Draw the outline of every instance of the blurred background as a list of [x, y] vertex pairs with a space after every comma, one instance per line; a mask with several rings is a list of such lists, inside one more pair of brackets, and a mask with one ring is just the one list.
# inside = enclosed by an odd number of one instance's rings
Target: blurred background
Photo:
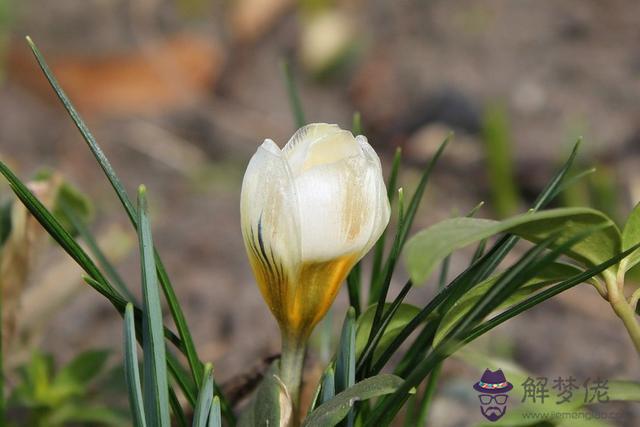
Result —
[[[506, 1], [368, 0], [0, 0], [0, 156], [26, 180], [45, 167], [56, 171], [88, 197], [93, 211], [90, 226], [133, 290], [139, 291], [136, 239], [111, 188], [39, 70], [23, 37], [32, 36], [131, 192], [142, 182], [149, 188], [155, 241], [165, 260], [203, 359], [214, 361], [217, 378], [223, 382], [252, 370], [258, 360], [278, 353], [278, 331], [259, 295], [246, 260], [239, 227], [239, 194], [244, 167], [259, 144], [268, 136], [282, 146], [295, 130], [281, 65], [287, 61], [298, 86], [308, 121], [335, 123], [349, 129], [355, 110], [362, 114], [363, 128], [388, 169], [396, 146], [403, 149], [402, 185], [411, 190], [421, 167], [451, 130], [456, 136], [438, 167], [417, 222], [418, 228], [469, 210], [480, 201], [487, 201], [479, 216], [502, 217], [524, 211], [564, 159], [579, 135], [584, 137], [578, 171], [594, 166], [597, 171], [562, 195], [558, 205], [589, 205], [605, 211], [621, 224], [640, 196], [640, 2], [629, 0]], [[569, 291], [493, 331], [477, 345], [484, 353], [510, 359], [536, 375], [638, 379], [637, 356], [621, 324], [593, 289], [585, 286]], [[63, 364], [79, 351], [97, 348], [121, 349], [121, 319], [102, 297], [79, 281], [79, 273], [53, 243], [40, 253], [24, 294], [16, 305], [18, 322], [33, 332], [28, 345], [41, 348]], [[448, 361], [432, 414], [436, 426], [464, 425], [477, 420], [471, 385], [481, 371], [458, 360]], [[415, 290], [409, 298], [418, 303], [434, 292], [433, 283]], [[640, 417], [638, 408], [621, 404], [629, 427]], [[335, 308], [335, 324], [344, 316], [347, 295], [341, 295]], [[452, 259], [452, 274], [463, 269], [468, 259], [464, 253]], [[9, 189], [3, 184], [2, 197], [10, 198]], [[16, 366], [26, 356], [16, 355]]]

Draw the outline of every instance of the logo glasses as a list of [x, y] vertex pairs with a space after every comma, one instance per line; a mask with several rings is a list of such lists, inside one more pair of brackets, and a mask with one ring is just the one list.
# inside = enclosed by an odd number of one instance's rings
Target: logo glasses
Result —
[[481, 394], [477, 397], [479, 397], [481, 403], [485, 405], [489, 405], [492, 401], [500, 405], [504, 405], [507, 401], [508, 397], [509, 396], [505, 394], [503, 395], [497, 395]]

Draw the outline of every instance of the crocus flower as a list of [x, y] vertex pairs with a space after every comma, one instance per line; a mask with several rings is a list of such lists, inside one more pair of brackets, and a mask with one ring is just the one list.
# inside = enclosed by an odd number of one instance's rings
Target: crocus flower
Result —
[[283, 339], [283, 348], [281, 362], [281, 376], [288, 389], [296, 406], [305, 342], [315, 326], [327, 312], [350, 270], [372, 247], [388, 224], [390, 211], [379, 158], [364, 136], [355, 136], [335, 125], [323, 124], [310, 124], [297, 131], [282, 150], [269, 138], [260, 146], [248, 165], [243, 182], [241, 200], [241, 221], [244, 240], [250, 262], [261, 292], [280, 327]]
[[282, 150], [270, 139], [265, 140], [251, 160], [244, 177], [241, 199], [242, 230], [251, 265], [264, 298], [277, 320], [284, 334], [306, 338], [331, 305], [342, 283], [354, 264], [366, 254], [379, 237], [388, 223], [390, 211], [378, 156], [363, 136], [355, 136], [335, 125], [323, 124], [311, 124], [299, 129]]

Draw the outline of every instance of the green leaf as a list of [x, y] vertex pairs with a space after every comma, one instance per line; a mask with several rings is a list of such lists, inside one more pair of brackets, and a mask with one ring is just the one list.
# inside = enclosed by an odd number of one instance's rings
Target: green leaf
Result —
[[351, 306], [346, 314], [342, 329], [340, 341], [340, 345], [336, 360], [335, 379], [335, 391], [338, 393], [352, 386], [355, 382], [355, 361], [356, 355], [355, 348], [356, 334], [355, 311]]
[[620, 252], [620, 234], [615, 224], [606, 216], [600, 212], [586, 208], [562, 208], [536, 212], [529, 212], [501, 221], [470, 218], [457, 218], [445, 220], [418, 233], [408, 241], [406, 251], [405, 260], [412, 279], [417, 284], [424, 283], [436, 264], [454, 251], [471, 244], [501, 233], [512, 233], [534, 242], [538, 242], [555, 233], [561, 233], [555, 245], [561, 244], [569, 238], [589, 227], [600, 225], [607, 226], [580, 242], [567, 251], [567, 255], [590, 266], [602, 263]]
[[[638, 203], [629, 215], [625, 224], [622, 234], [622, 249], [623, 251], [628, 249], [639, 242], [640, 242], [640, 203]], [[639, 263], [640, 263], [640, 250], [637, 250], [620, 262], [620, 268], [625, 272], [629, 270]]]
[[85, 223], [88, 223], [92, 215], [93, 211], [91, 203], [87, 197], [76, 188], [67, 182], [62, 182], [58, 190], [54, 203], [52, 211], [54, 215], [59, 219], [64, 227], [70, 230], [74, 229], [70, 220], [67, 215], [67, 211], [73, 212], [75, 216]]
[[200, 390], [196, 406], [194, 410], [193, 427], [207, 427], [207, 420], [209, 416], [213, 399], [213, 374], [212, 365], [208, 363], [205, 365], [204, 372], [203, 385]]
[[109, 351], [99, 350], [91, 350], [82, 353], [74, 358], [71, 362], [59, 371], [54, 380], [54, 386], [72, 386], [85, 387], [102, 372], [109, 355]]
[[5, 164], [0, 161], [0, 172], [6, 178], [15, 194], [50, 235], [76, 262], [95, 281], [91, 285], [104, 296], [116, 307], [121, 311], [125, 308], [126, 302], [121, 296], [109, 283], [102, 274], [95, 264], [87, 254], [53, 215], [33, 194], [25, 185]]
[[125, 298], [132, 302], [137, 302], [135, 298], [128, 289], [124, 281], [113, 265], [108, 259], [106, 255], [99, 246], [95, 238], [82, 218], [78, 216], [74, 209], [61, 201], [59, 208], [64, 214], [71, 226], [85, 243], [87, 247], [102, 268], [105, 272], [107, 277], [112, 281]]
[[[114, 190], [133, 226], [137, 229], [139, 225], [136, 210], [123, 185], [109, 161], [87, 126], [64, 91], [60, 86], [41, 53], [28, 35], [26, 39], [42, 71], [59, 99], [81, 134]], [[183, 349], [188, 361], [194, 382], [199, 387], [202, 376], [203, 366], [199, 359], [185, 318], [159, 254], [154, 250], [156, 261], [157, 274], [178, 332], [183, 343]], [[233, 424], [234, 416], [221, 396], [222, 409], [228, 420]], [[2, 172], [11, 183], [10, 178], [3, 170]], [[90, 272], [86, 272], [95, 279], [99, 279]], [[56, 238], [49, 229], [45, 226], [51, 235]], [[122, 302], [122, 308], [126, 302]], [[30, 210], [35, 216], [34, 211]]]
[[[391, 319], [386, 329], [384, 334], [378, 344], [379, 348], [386, 348], [395, 338], [404, 327], [407, 324], [420, 312], [419, 308], [410, 304], [405, 303], [400, 305], [398, 309]], [[360, 357], [367, 343], [371, 329], [376, 307], [376, 305], [372, 305], [358, 318], [357, 327], [356, 342], [355, 346], [357, 356]], [[384, 308], [385, 312], [390, 308], [391, 303], [386, 303]], [[377, 353], [374, 353], [375, 360]]]
[[176, 422], [173, 424], [177, 424], [178, 427], [188, 427], [188, 423], [184, 411], [178, 398], [173, 387], [170, 387], [169, 392], [169, 399], [173, 415]]
[[[526, 283], [517, 291], [504, 301], [496, 310], [513, 305], [525, 299], [534, 293], [547, 286], [561, 281], [580, 273], [580, 269], [568, 264], [556, 262], [549, 265], [536, 277], [530, 280]], [[445, 337], [454, 325], [467, 314], [475, 304], [496, 282], [501, 275], [496, 275], [486, 280], [475, 286], [454, 303], [441, 320], [433, 342], [434, 346], [440, 343]]]
[[[335, 392], [339, 393], [349, 388], [355, 384], [356, 372], [356, 353], [355, 348], [356, 330], [355, 309], [350, 306], [345, 317], [341, 334], [340, 345], [336, 360], [336, 367], [334, 379]], [[354, 415], [352, 411], [348, 416], [348, 425], [352, 425]]]
[[585, 282], [616, 264], [635, 250], [640, 248], [640, 242], [632, 247], [601, 264], [591, 268], [557, 284], [549, 287], [535, 294], [529, 298], [519, 303], [479, 325], [469, 332], [464, 339], [465, 344], [470, 342], [509, 319], [527, 310], [548, 299], [577, 285]]
[[307, 417], [302, 425], [305, 427], [327, 427], [334, 426], [345, 418], [355, 403], [394, 392], [403, 382], [403, 378], [388, 374], [383, 374], [368, 378], [358, 383], [346, 390], [338, 394], [331, 400], [322, 404]]
[[145, 410], [150, 425], [162, 427], [170, 427], [167, 367], [163, 324], [159, 291], [158, 286], [150, 225], [147, 212], [146, 187], [140, 186], [138, 192], [138, 216], [139, 227], [138, 231], [139, 239], [142, 276], [144, 309], [143, 328], [144, 371], [144, 402]]
[[[382, 270], [372, 283], [370, 295], [369, 299], [371, 303], [378, 302], [378, 304], [383, 304], [386, 298], [392, 276], [399, 256], [404, 246], [407, 241], [408, 235], [422, 200], [424, 193], [432, 172], [451, 138], [451, 133], [441, 144], [436, 152], [424, 170], [422, 176], [407, 208], [406, 213], [399, 215], [398, 229], [395, 236], [391, 250]], [[400, 202], [400, 213], [405, 212]], [[378, 319], [381, 313], [377, 312], [375, 317]]]
[[124, 318], [124, 356], [125, 376], [128, 389], [128, 397], [135, 427], [146, 427], [146, 419], [143, 407], [143, 402], [140, 377], [138, 365], [136, 335], [133, 305], [130, 303], [126, 306]]
[[208, 427], [222, 427], [221, 413], [220, 400], [218, 396], [214, 396], [210, 411], [209, 418]]
[[321, 382], [321, 393], [319, 397], [318, 403], [319, 405], [332, 399], [335, 395], [335, 376], [334, 369], [330, 366], [325, 372], [322, 377]]
[[273, 426], [288, 425], [292, 412], [291, 401], [286, 388], [276, 374], [279, 372], [279, 361], [275, 361], [270, 368], [257, 389], [249, 406], [241, 416], [238, 423], [238, 427]]

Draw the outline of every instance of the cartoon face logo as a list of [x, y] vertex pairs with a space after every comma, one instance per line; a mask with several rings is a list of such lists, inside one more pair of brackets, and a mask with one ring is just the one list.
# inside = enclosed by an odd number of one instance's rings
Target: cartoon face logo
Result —
[[486, 419], [492, 422], [497, 421], [506, 413], [508, 397], [507, 393], [513, 388], [513, 385], [506, 380], [504, 373], [500, 369], [493, 371], [486, 369], [481, 378], [473, 387], [477, 391], [481, 406], [481, 413]]

